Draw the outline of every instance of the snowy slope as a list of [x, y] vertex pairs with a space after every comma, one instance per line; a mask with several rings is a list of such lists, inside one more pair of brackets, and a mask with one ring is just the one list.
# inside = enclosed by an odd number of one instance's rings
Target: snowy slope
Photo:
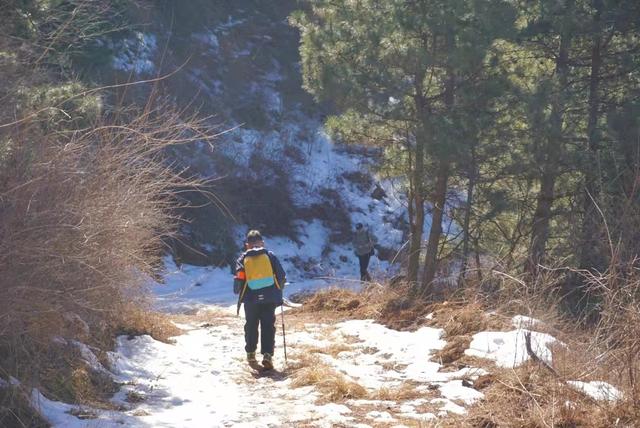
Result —
[[[223, 177], [227, 180], [254, 183], [277, 190], [284, 186], [290, 202], [286, 209], [293, 213], [294, 221], [287, 225], [266, 224], [267, 229], [281, 230], [287, 228], [286, 236], [266, 234], [267, 246], [281, 258], [291, 284], [288, 293], [330, 284], [355, 287], [359, 278], [357, 262], [349, 242], [349, 233], [358, 221], [368, 225], [384, 250], [384, 259], [390, 259], [406, 240], [406, 202], [400, 190], [402, 180], [379, 177], [376, 173], [380, 153], [364, 148], [350, 148], [337, 145], [323, 132], [322, 113], [302, 88], [297, 54], [298, 36], [286, 21], [287, 10], [272, 13], [264, 7], [247, 8], [240, 3], [226, 7], [227, 13], [203, 27], [195, 27], [192, 32], [173, 32], [161, 26], [150, 26], [143, 32], [135, 32], [121, 41], [109, 41], [114, 53], [112, 68], [144, 80], [183, 67], [173, 79], [180, 83], [173, 88], [179, 103], [183, 92], [189, 92], [185, 101], [199, 103], [204, 110], [216, 113], [215, 122], [233, 130], [221, 136], [212, 149], [206, 143], [175, 150], [174, 157], [179, 166], [207, 178]], [[233, 299], [221, 282], [229, 272], [229, 267], [207, 269], [182, 265], [181, 271], [167, 258], [167, 285], [159, 287], [158, 295], [179, 295], [186, 301], [227, 303]], [[185, 227], [185, 239], [197, 239], [189, 244], [203, 253], [220, 248], [221, 242], [202, 242], [195, 223]], [[389, 262], [373, 257], [370, 270], [375, 280], [383, 280], [395, 274], [396, 270]], [[261, 225], [242, 223], [242, 218], [229, 232], [235, 243], [240, 244], [247, 229]], [[373, 198], [372, 194], [376, 188], [384, 190], [385, 197]], [[283, 208], [274, 205], [265, 209], [274, 210]], [[181, 59], [186, 56], [190, 58], [185, 64]]]
[[[290, 165], [290, 192], [298, 209], [304, 209], [325, 203], [321, 195], [322, 188], [335, 190], [345, 202], [346, 213], [352, 225], [361, 222], [368, 225], [382, 247], [399, 250], [403, 242], [403, 231], [397, 228], [402, 222], [404, 211], [402, 198], [395, 190], [391, 180], [380, 180], [380, 185], [386, 190], [387, 196], [382, 200], [374, 199], [359, 189], [358, 185], [342, 178], [352, 173], [361, 172], [365, 162], [357, 156], [341, 151], [322, 133], [320, 128], [314, 128], [318, 134], [309, 143], [310, 154], [299, 164]], [[323, 220], [316, 218], [295, 220], [293, 233], [295, 238], [265, 235], [266, 246], [280, 258], [287, 275], [287, 280], [290, 284], [285, 291], [287, 295], [329, 285], [356, 288], [360, 286], [358, 264], [350, 243], [335, 243], [331, 238], [333, 231]], [[167, 272], [164, 283], [153, 289], [163, 301], [170, 296], [173, 304], [179, 301], [186, 303], [231, 303], [235, 298], [231, 292], [230, 268], [200, 267], [185, 265], [179, 267], [169, 258], [165, 258]], [[250, 170], [242, 161], [258, 151], [278, 159], [283, 148], [277, 144], [278, 135], [271, 133], [263, 139], [255, 136], [256, 132], [239, 130], [237, 139], [221, 143], [217, 149], [226, 150], [238, 157], [238, 163]], [[375, 280], [383, 281], [397, 273], [397, 266], [373, 256], [369, 270]], [[238, 225], [233, 232], [235, 241], [242, 242], [250, 226]]]

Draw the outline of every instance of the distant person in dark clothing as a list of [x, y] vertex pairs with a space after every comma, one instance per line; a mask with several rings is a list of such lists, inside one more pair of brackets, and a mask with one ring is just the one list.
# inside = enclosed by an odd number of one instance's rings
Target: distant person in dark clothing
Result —
[[374, 247], [377, 242], [376, 237], [361, 223], [357, 223], [355, 232], [354, 233], [353, 243], [354, 251], [359, 260], [361, 281], [370, 281], [371, 278], [368, 272], [368, 267], [371, 256], [375, 254]]
[[282, 289], [286, 281], [286, 275], [277, 257], [271, 252], [266, 250], [264, 241], [259, 231], [251, 230], [247, 235], [245, 245], [246, 250], [236, 262], [234, 281], [234, 293], [239, 294], [238, 307], [243, 303], [246, 321], [244, 326], [245, 336], [245, 349], [249, 364], [257, 364], [256, 353], [258, 338], [258, 327], [260, 327], [261, 352], [263, 356], [262, 364], [265, 369], [273, 369], [272, 359], [274, 351], [276, 326], [275, 328], [276, 317], [275, 312], [276, 308], [282, 304], [283, 298]]

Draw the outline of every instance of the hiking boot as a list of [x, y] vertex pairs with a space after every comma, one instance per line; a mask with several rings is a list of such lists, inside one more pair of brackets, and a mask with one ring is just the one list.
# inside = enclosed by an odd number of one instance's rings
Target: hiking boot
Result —
[[247, 352], [247, 360], [249, 364], [257, 363], [256, 354], [255, 352]]
[[266, 353], [264, 354], [263, 355], [262, 365], [265, 369], [269, 370], [273, 369], [272, 355], [268, 353]]

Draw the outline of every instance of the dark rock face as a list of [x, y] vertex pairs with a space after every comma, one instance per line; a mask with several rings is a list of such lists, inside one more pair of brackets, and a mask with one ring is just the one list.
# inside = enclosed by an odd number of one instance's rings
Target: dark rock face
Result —
[[376, 188], [374, 190], [371, 195], [372, 198], [379, 200], [381, 200], [387, 196], [387, 195], [383, 188], [378, 184], [376, 184]]

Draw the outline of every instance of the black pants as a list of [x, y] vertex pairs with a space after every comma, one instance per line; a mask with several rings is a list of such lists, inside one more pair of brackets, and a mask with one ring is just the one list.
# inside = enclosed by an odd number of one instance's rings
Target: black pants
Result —
[[368, 281], [372, 278], [369, 275], [368, 271], [368, 267], [371, 256], [372, 255], [368, 253], [364, 255], [358, 255], [360, 270], [361, 280], [364, 281]]
[[270, 303], [258, 303], [246, 304], [245, 302], [244, 307], [246, 321], [244, 326], [245, 336], [245, 352], [255, 352], [257, 347], [258, 339], [258, 327], [260, 324], [261, 354], [267, 353], [274, 354], [275, 336], [276, 329], [275, 325], [276, 319], [275, 310], [278, 305]]

